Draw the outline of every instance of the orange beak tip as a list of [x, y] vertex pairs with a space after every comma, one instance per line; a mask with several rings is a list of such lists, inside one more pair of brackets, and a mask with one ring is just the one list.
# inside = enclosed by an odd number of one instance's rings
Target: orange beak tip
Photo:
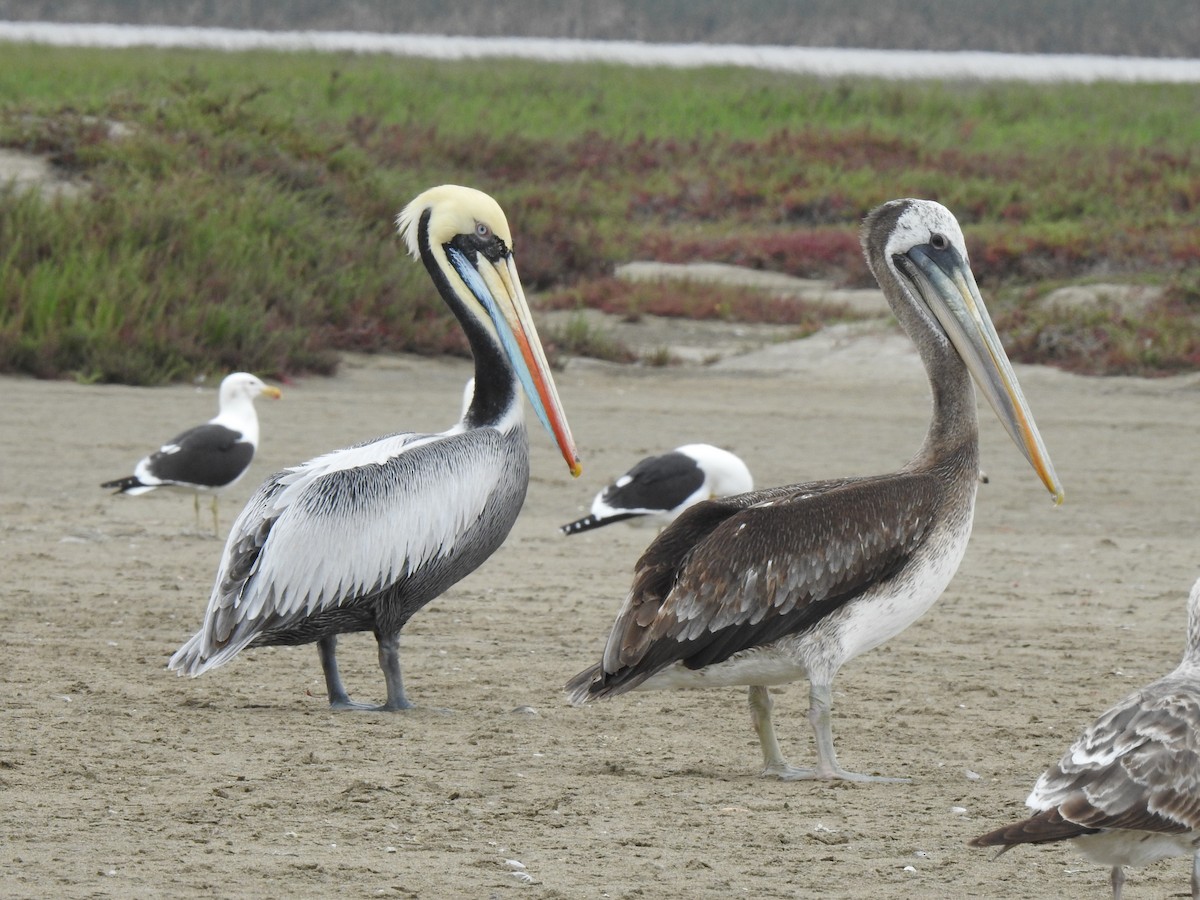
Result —
[[582, 473], [582, 466], [579, 461], [575, 461], [575, 462], [571, 464], [570, 469], [572, 476], [576, 478], [580, 477]]

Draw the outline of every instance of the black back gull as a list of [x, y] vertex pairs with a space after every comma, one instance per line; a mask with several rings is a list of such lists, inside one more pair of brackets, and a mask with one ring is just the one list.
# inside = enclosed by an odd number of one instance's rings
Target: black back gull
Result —
[[261, 395], [279, 399], [281, 392], [250, 373], [236, 372], [225, 377], [219, 387], [219, 414], [204, 424], [193, 427], [179, 434], [137, 463], [131, 476], [102, 483], [101, 487], [115, 489], [115, 493], [137, 496], [160, 488], [185, 490], [193, 493], [197, 527], [199, 527], [199, 494], [212, 493], [213, 534], [219, 534], [218, 509], [218, 493], [233, 485], [245, 474], [255, 454], [259, 440], [259, 423], [253, 400]]
[[632, 524], [649, 524], [660, 528], [673, 522], [683, 511], [704, 500], [744, 493], [753, 490], [753, 480], [746, 464], [733, 453], [709, 444], [685, 444], [668, 453], [644, 458], [596, 495], [588, 515], [560, 527], [564, 534], [571, 535], [622, 521]]

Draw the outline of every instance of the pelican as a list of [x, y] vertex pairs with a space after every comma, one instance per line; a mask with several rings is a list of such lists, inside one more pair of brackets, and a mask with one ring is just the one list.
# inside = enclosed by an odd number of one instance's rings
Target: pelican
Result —
[[[401, 674], [398, 640], [402, 627], [415, 612], [483, 563], [505, 540], [523, 503], [529, 476], [528, 441], [523, 419], [522, 388], [575, 476], [580, 470], [575, 445], [519, 280], [508, 223], [499, 205], [488, 195], [470, 188], [446, 185], [423, 192], [402, 211], [396, 221], [410, 255], [422, 262], [467, 335], [475, 363], [473, 386], [460, 422], [441, 434], [396, 433], [338, 450], [274, 474], [259, 488], [235, 523], [224, 551], [201, 629], [170, 658], [169, 669], [194, 676], [229, 661], [244, 648], [316, 642], [332, 709], [409, 709]], [[377, 708], [350, 700], [335, 661], [339, 633], [373, 631], [387, 690], [386, 702]]]
[[133, 475], [100, 484], [101, 488], [115, 488], [114, 493], [135, 496], [161, 488], [183, 489], [193, 493], [196, 524], [199, 529], [199, 497], [202, 492], [211, 492], [214, 536], [219, 533], [218, 508], [218, 493], [236, 483], [247, 470], [254, 456], [259, 438], [259, 423], [253, 402], [256, 397], [265, 396], [277, 399], [282, 395], [279, 389], [265, 384], [257, 376], [244, 372], [237, 372], [224, 377], [219, 388], [218, 415], [206, 423], [184, 431], [136, 464]]
[[620, 521], [652, 524], [661, 527], [671, 523], [685, 510], [703, 500], [745, 493], [753, 489], [753, 480], [745, 463], [733, 453], [708, 444], [687, 444], [665, 454], [645, 458], [597, 494], [593, 501], [589, 515], [560, 527], [564, 534], [571, 535]]
[[1192, 855], [1191, 897], [1200, 900], [1200, 580], [1196, 581], [1189, 596], [1186, 648], [1181, 662], [1170, 674], [1127, 696], [1085, 729], [1060, 760], [1040, 776], [1026, 802], [1035, 815], [971, 840], [975, 847], [1001, 846], [1005, 850], [1022, 843], [1045, 843], [1069, 840], [1087, 859], [1110, 867], [1113, 900], [1120, 900], [1125, 879], [1123, 866], [1141, 866], [1171, 856]]
[[[899, 322], [916, 345], [931, 383], [934, 415], [918, 454], [896, 473], [791, 485], [700, 503], [665, 529], [643, 554], [598, 664], [573, 677], [565, 689], [575, 705], [633, 690], [748, 685], [751, 714], [764, 757], [763, 775], [783, 779], [900, 780], [845, 771], [836, 759], [831, 726], [831, 684], [844, 663], [894, 637], [924, 613], [945, 589], [963, 557], [969, 536], [980, 469], [974, 377], [1003, 424], [1058, 503], [1064, 494], [1012, 369], [979, 294], [958, 223], [948, 210], [934, 202], [909, 199], [889, 202], [868, 214], [860, 233], [867, 260]], [[769, 687], [803, 678], [810, 682], [809, 719], [816, 737], [816, 768], [791, 767], [783, 757], [772, 722]]]

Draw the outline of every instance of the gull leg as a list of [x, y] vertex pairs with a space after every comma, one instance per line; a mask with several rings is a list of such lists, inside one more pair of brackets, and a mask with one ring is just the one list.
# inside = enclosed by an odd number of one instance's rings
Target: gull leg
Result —
[[341, 679], [336, 659], [337, 635], [331, 635], [318, 640], [318, 650], [326, 684], [330, 707], [335, 710], [371, 710], [377, 708], [372, 706], [354, 701], [349, 698]]
[[816, 743], [818, 760], [815, 777], [828, 780], [836, 779], [863, 782], [879, 782], [906, 783], [911, 779], [876, 776], [850, 772], [842, 768], [838, 762], [834, 748], [831, 725], [831, 685], [812, 683], [810, 687], [810, 707], [808, 716], [813, 729]]
[[404, 689], [400, 665], [399, 642], [399, 631], [388, 635], [376, 634], [378, 645], [379, 663], [384, 675], [387, 688], [387, 702], [379, 709], [385, 711], [394, 711], [412, 708], [413, 704], [408, 700]]
[[215, 493], [212, 497], [212, 505], [213, 527], [214, 537], [220, 537], [218, 515], [218, 497]]
[[[1121, 900], [1125, 876], [1123, 867], [1118, 865], [1111, 868], [1110, 879], [1112, 890], [1113, 900]], [[1193, 889], [1193, 896], [1195, 894]]]
[[195, 520], [195, 527], [198, 532], [200, 528], [199, 492], [193, 492]]

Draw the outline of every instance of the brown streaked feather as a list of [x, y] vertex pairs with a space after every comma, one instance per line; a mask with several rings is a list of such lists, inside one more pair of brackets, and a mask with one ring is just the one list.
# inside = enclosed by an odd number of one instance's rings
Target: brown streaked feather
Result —
[[769, 492], [770, 496], [747, 509], [741, 497], [700, 504], [666, 530], [639, 560], [631, 593], [614, 626], [604, 657], [602, 680], [605, 694], [626, 691], [676, 661], [694, 669], [720, 662], [737, 653], [807, 629], [848, 602], [896, 574], [925, 539], [937, 518], [944, 493], [939, 476], [929, 471], [799, 486]]
[[1132, 694], [1104, 714], [1078, 738], [1058, 763], [1041, 776], [1030, 798], [1031, 806], [1058, 808], [1066, 818], [1089, 827], [1176, 833], [1200, 829], [1200, 695], [1194, 686], [1172, 674]]
[[1064, 818], [1081, 826], [1095, 830], [1114, 829], [1172, 834], [1182, 833], [1194, 830], [1166, 816], [1151, 812], [1146, 805], [1135, 805], [1117, 814], [1110, 814], [1090, 803], [1084, 794], [1076, 794], [1056, 808]]
[[1096, 833], [1099, 829], [1086, 827], [1064, 819], [1057, 809], [1051, 809], [1021, 821], [1003, 827], [975, 838], [968, 842], [972, 847], [1009, 846], [1027, 843], [1049, 843], [1074, 838], [1086, 834]]
[[1042, 812], [1022, 821], [993, 831], [969, 842], [975, 847], [1057, 841], [1108, 830], [1168, 834], [1179, 834], [1200, 830], [1200, 696], [1191, 674], [1181, 675], [1179, 670], [1123, 699], [1087, 728], [1058, 762], [1041, 776], [1026, 803]]
[[764, 489], [724, 498], [717, 498], [700, 503], [687, 510], [652, 542], [635, 565], [633, 584], [621, 616], [613, 631], [614, 635], [625, 617], [629, 617], [640, 627], [649, 627], [657, 616], [664, 601], [675, 585], [682, 571], [686, 569], [695, 552], [714, 531], [733, 516], [764, 503], [793, 499], [800, 493], [816, 494], [842, 487], [851, 482], [844, 479]]

